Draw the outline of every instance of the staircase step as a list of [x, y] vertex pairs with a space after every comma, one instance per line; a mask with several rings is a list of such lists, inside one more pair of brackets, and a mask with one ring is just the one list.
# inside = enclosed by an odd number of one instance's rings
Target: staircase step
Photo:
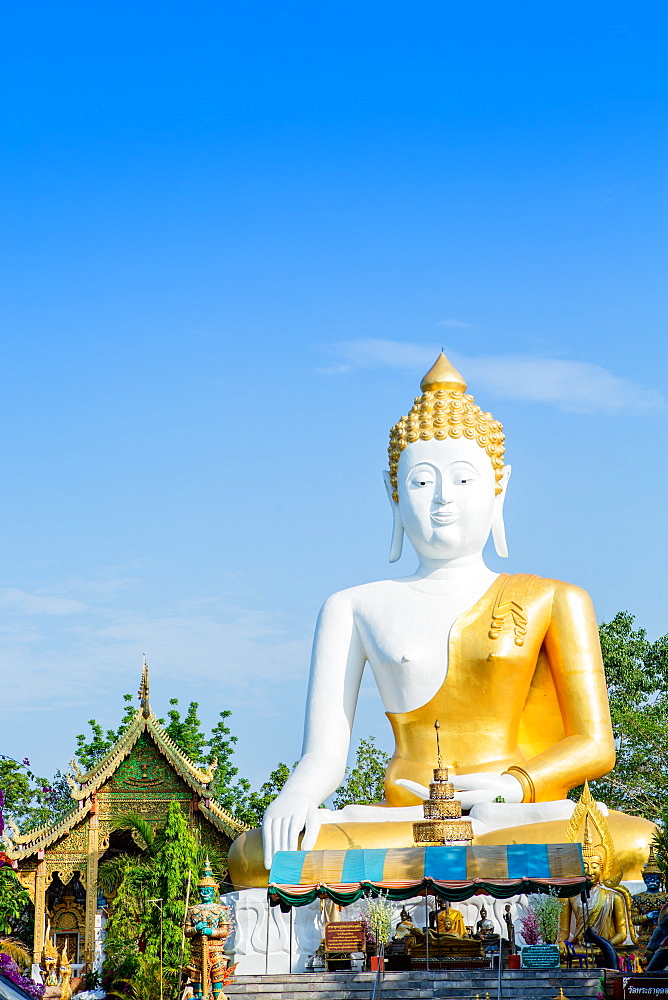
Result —
[[[249, 1000], [266, 997], [270, 1000], [370, 1000], [376, 977], [375, 973], [367, 972], [357, 973], [347, 972], [335, 973], [317, 972], [313, 973], [240, 976], [224, 988], [227, 997], [245, 997]], [[382, 977], [380, 1000], [475, 1000], [476, 995], [483, 1000], [488, 993], [491, 1000], [497, 1000], [498, 979], [494, 973], [474, 970], [426, 971], [386, 972]], [[522, 970], [502, 973], [502, 1000], [553, 1000], [561, 986], [568, 1000], [594, 1000], [600, 991], [599, 970]]]

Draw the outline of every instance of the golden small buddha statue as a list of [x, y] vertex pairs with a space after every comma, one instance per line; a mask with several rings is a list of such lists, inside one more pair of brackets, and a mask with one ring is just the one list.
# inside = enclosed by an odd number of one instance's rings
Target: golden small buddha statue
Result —
[[455, 909], [450, 907], [445, 901], [442, 901], [436, 913], [431, 915], [434, 917], [434, 930], [441, 935], [446, 934], [462, 938], [467, 937], [467, 932], [466, 927], [462, 913]]
[[583, 945], [585, 929], [590, 926], [595, 933], [606, 939], [616, 948], [634, 940], [633, 928], [630, 922], [630, 898], [627, 890], [619, 885], [619, 873], [615, 880], [611, 872], [613, 858], [604, 844], [593, 845], [589, 827], [589, 820], [585, 817], [583, 860], [585, 872], [594, 884], [590, 891], [587, 910], [579, 897], [571, 897], [562, 908], [560, 940], [569, 940], [576, 945]]
[[394, 935], [394, 941], [400, 941], [411, 935], [421, 935], [422, 933], [413, 923], [407, 910], [403, 908], [400, 914], [400, 920], [397, 924]]
[[[422, 818], [421, 801], [429, 799], [432, 720], [440, 719], [442, 749], [458, 799], [471, 824], [476, 844], [561, 843], [574, 806], [566, 794], [584, 781], [606, 775], [615, 764], [615, 750], [595, 612], [588, 594], [574, 585], [525, 573], [495, 573], [485, 565], [482, 552], [490, 534], [499, 556], [507, 556], [503, 510], [511, 470], [504, 462], [505, 442], [502, 425], [476, 404], [461, 375], [442, 353], [425, 377], [411, 410], [391, 429], [386, 486], [394, 520], [390, 561], [399, 559], [405, 535], [418, 555], [418, 569], [407, 577], [363, 584], [332, 595], [321, 610], [314, 639], [302, 758], [265, 815], [262, 829], [243, 833], [229, 851], [229, 871], [236, 887], [264, 886], [276, 850], [413, 847], [413, 822]], [[362, 673], [369, 663], [394, 735], [395, 750], [385, 776], [385, 801], [374, 806], [349, 806], [337, 811], [318, 807], [343, 781]], [[646, 820], [611, 811], [608, 819], [625, 879], [639, 879], [655, 827]]]

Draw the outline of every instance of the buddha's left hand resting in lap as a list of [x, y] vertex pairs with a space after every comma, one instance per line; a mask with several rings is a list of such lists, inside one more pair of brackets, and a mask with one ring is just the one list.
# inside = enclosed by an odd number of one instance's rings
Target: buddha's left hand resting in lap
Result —
[[[577, 586], [525, 574], [496, 574], [485, 565], [482, 551], [491, 533], [498, 555], [507, 556], [503, 509], [511, 469], [503, 463], [504, 441], [501, 424], [474, 403], [461, 376], [442, 354], [422, 382], [423, 393], [391, 432], [386, 484], [394, 519], [390, 561], [399, 559], [405, 534], [418, 555], [418, 567], [412, 576], [354, 587], [330, 596], [320, 613], [314, 638], [302, 758], [279, 795], [267, 810], [262, 829], [241, 835], [230, 850], [230, 873], [236, 886], [264, 885], [276, 850], [412, 846], [412, 819], [420, 819], [434, 757], [434, 720], [440, 721], [441, 750], [464, 810], [469, 810], [477, 843], [559, 842], [574, 804], [565, 798], [570, 788], [608, 773], [614, 765], [615, 753], [595, 614], [589, 596]], [[386, 774], [385, 801], [375, 806], [349, 806], [337, 812], [318, 807], [343, 781], [362, 673], [369, 663], [395, 736], [395, 752]], [[619, 814], [611, 814], [609, 821], [617, 847], [640, 863], [653, 825]]]

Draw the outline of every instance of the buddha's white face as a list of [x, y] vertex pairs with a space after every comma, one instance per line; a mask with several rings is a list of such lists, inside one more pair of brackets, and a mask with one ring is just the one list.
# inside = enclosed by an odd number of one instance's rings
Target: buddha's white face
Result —
[[494, 471], [489, 456], [476, 442], [465, 438], [440, 440], [432, 439], [408, 444], [400, 456], [397, 476], [399, 510], [405, 533], [419, 556], [424, 559], [450, 560], [480, 553], [489, 537], [496, 504]]

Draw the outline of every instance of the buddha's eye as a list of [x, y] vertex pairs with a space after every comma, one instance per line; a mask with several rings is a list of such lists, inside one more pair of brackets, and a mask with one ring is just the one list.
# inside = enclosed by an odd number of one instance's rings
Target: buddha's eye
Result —
[[452, 482], [455, 486], [466, 486], [476, 482], [479, 477], [475, 470], [467, 463], [459, 463], [451, 470]]
[[410, 488], [415, 489], [433, 486], [435, 479], [433, 472], [428, 468], [425, 468], [413, 471], [409, 478], [409, 484]]

